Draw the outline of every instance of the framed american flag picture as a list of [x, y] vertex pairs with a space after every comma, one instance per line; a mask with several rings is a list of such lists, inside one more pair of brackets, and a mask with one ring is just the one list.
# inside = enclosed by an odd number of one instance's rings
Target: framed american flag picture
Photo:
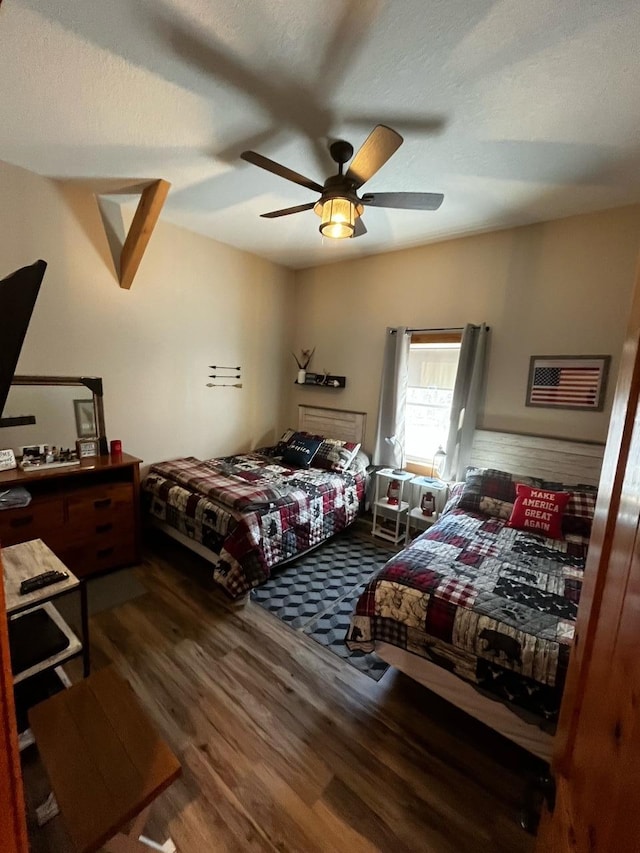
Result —
[[526, 401], [526, 406], [580, 410], [603, 411], [610, 362], [611, 356], [531, 356]]

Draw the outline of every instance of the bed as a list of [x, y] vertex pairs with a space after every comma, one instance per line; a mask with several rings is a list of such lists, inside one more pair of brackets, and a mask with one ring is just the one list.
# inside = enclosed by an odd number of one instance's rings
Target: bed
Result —
[[[358, 600], [347, 637], [349, 648], [375, 652], [391, 664], [548, 762], [567, 668], [582, 581], [602, 453], [602, 446], [482, 431], [477, 435], [472, 458], [475, 464], [464, 484], [455, 485], [445, 511], [434, 525], [393, 558], [371, 580]], [[553, 538], [537, 528], [538, 518], [547, 516], [539, 497], [558, 495], [565, 505], [557, 518], [562, 538]], [[518, 484], [526, 505], [529, 498], [527, 530], [509, 526]]]
[[[367, 416], [363, 413], [299, 405], [298, 430], [287, 430], [277, 445], [218, 459], [202, 460], [189, 457], [154, 464], [141, 484], [145, 519], [212, 563], [214, 579], [232, 599], [245, 600], [250, 590], [267, 579], [273, 569], [316, 547], [355, 521], [359, 513], [366, 489], [368, 460], [360, 449], [365, 430]], [[300, 433], [322, 441], [309, 468], [283, 462], [283, 454]]]

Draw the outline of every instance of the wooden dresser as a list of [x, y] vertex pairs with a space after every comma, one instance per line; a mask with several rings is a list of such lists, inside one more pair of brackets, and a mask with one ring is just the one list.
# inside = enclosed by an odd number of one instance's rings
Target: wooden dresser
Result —
[[79, 466], [26, 474], [19, 470], [0, 472], [0, 492], [11, 487], [22, 486], [30, 492], [33, 501], [26, 507], [0, 510], [0, 545], [7, 546], [37, 538], [42, 539], [77, 576], [86, 577], [136, 563], [140, 561], [140, 530], [139, 459], [124, 453], [117, 456], [105, 456], [82, 460]]

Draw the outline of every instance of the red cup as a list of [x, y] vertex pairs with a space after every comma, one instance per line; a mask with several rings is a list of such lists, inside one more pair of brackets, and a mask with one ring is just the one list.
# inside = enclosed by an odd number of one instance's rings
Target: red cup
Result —
[[111, 440], [110, 445], [110, 454], [113, 456], [122, 455], [122, 440]]

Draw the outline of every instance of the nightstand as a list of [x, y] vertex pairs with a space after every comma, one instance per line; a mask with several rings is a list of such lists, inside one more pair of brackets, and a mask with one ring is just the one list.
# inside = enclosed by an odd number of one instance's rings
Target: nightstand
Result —
[[[392, 469], [386, 468], [376, 472], [376, 485], [373, 512], [372, 535], [397, 544], [404, 540], [405, 534], [401, 527], [402, 523], [406, 526], [409, 503], [407, 491], [408, 484], [414, 479], [414, 475], [409, 472], [394, 474]], [[395, 480], [399, 483], [398, 504], [388, 502], [387, 493], [390, 483]]]
[[[412, 526], [416, 531], [424, 531], [434, 524], [439, 518], [445, 502], [448, 489], [447, 484], [440, 480], [422, 476], [416, 476], [411, 480], [407, 494], [409, 501], [407, 516], [405, 538], [405, 544], [409, 544], [411, 537], [411, 530]], [[429, 491], [433, 493], [435, 498], [435, 510], [432, 516], [426, 516], [422, 513], [421, 506], [422, 495]]]

